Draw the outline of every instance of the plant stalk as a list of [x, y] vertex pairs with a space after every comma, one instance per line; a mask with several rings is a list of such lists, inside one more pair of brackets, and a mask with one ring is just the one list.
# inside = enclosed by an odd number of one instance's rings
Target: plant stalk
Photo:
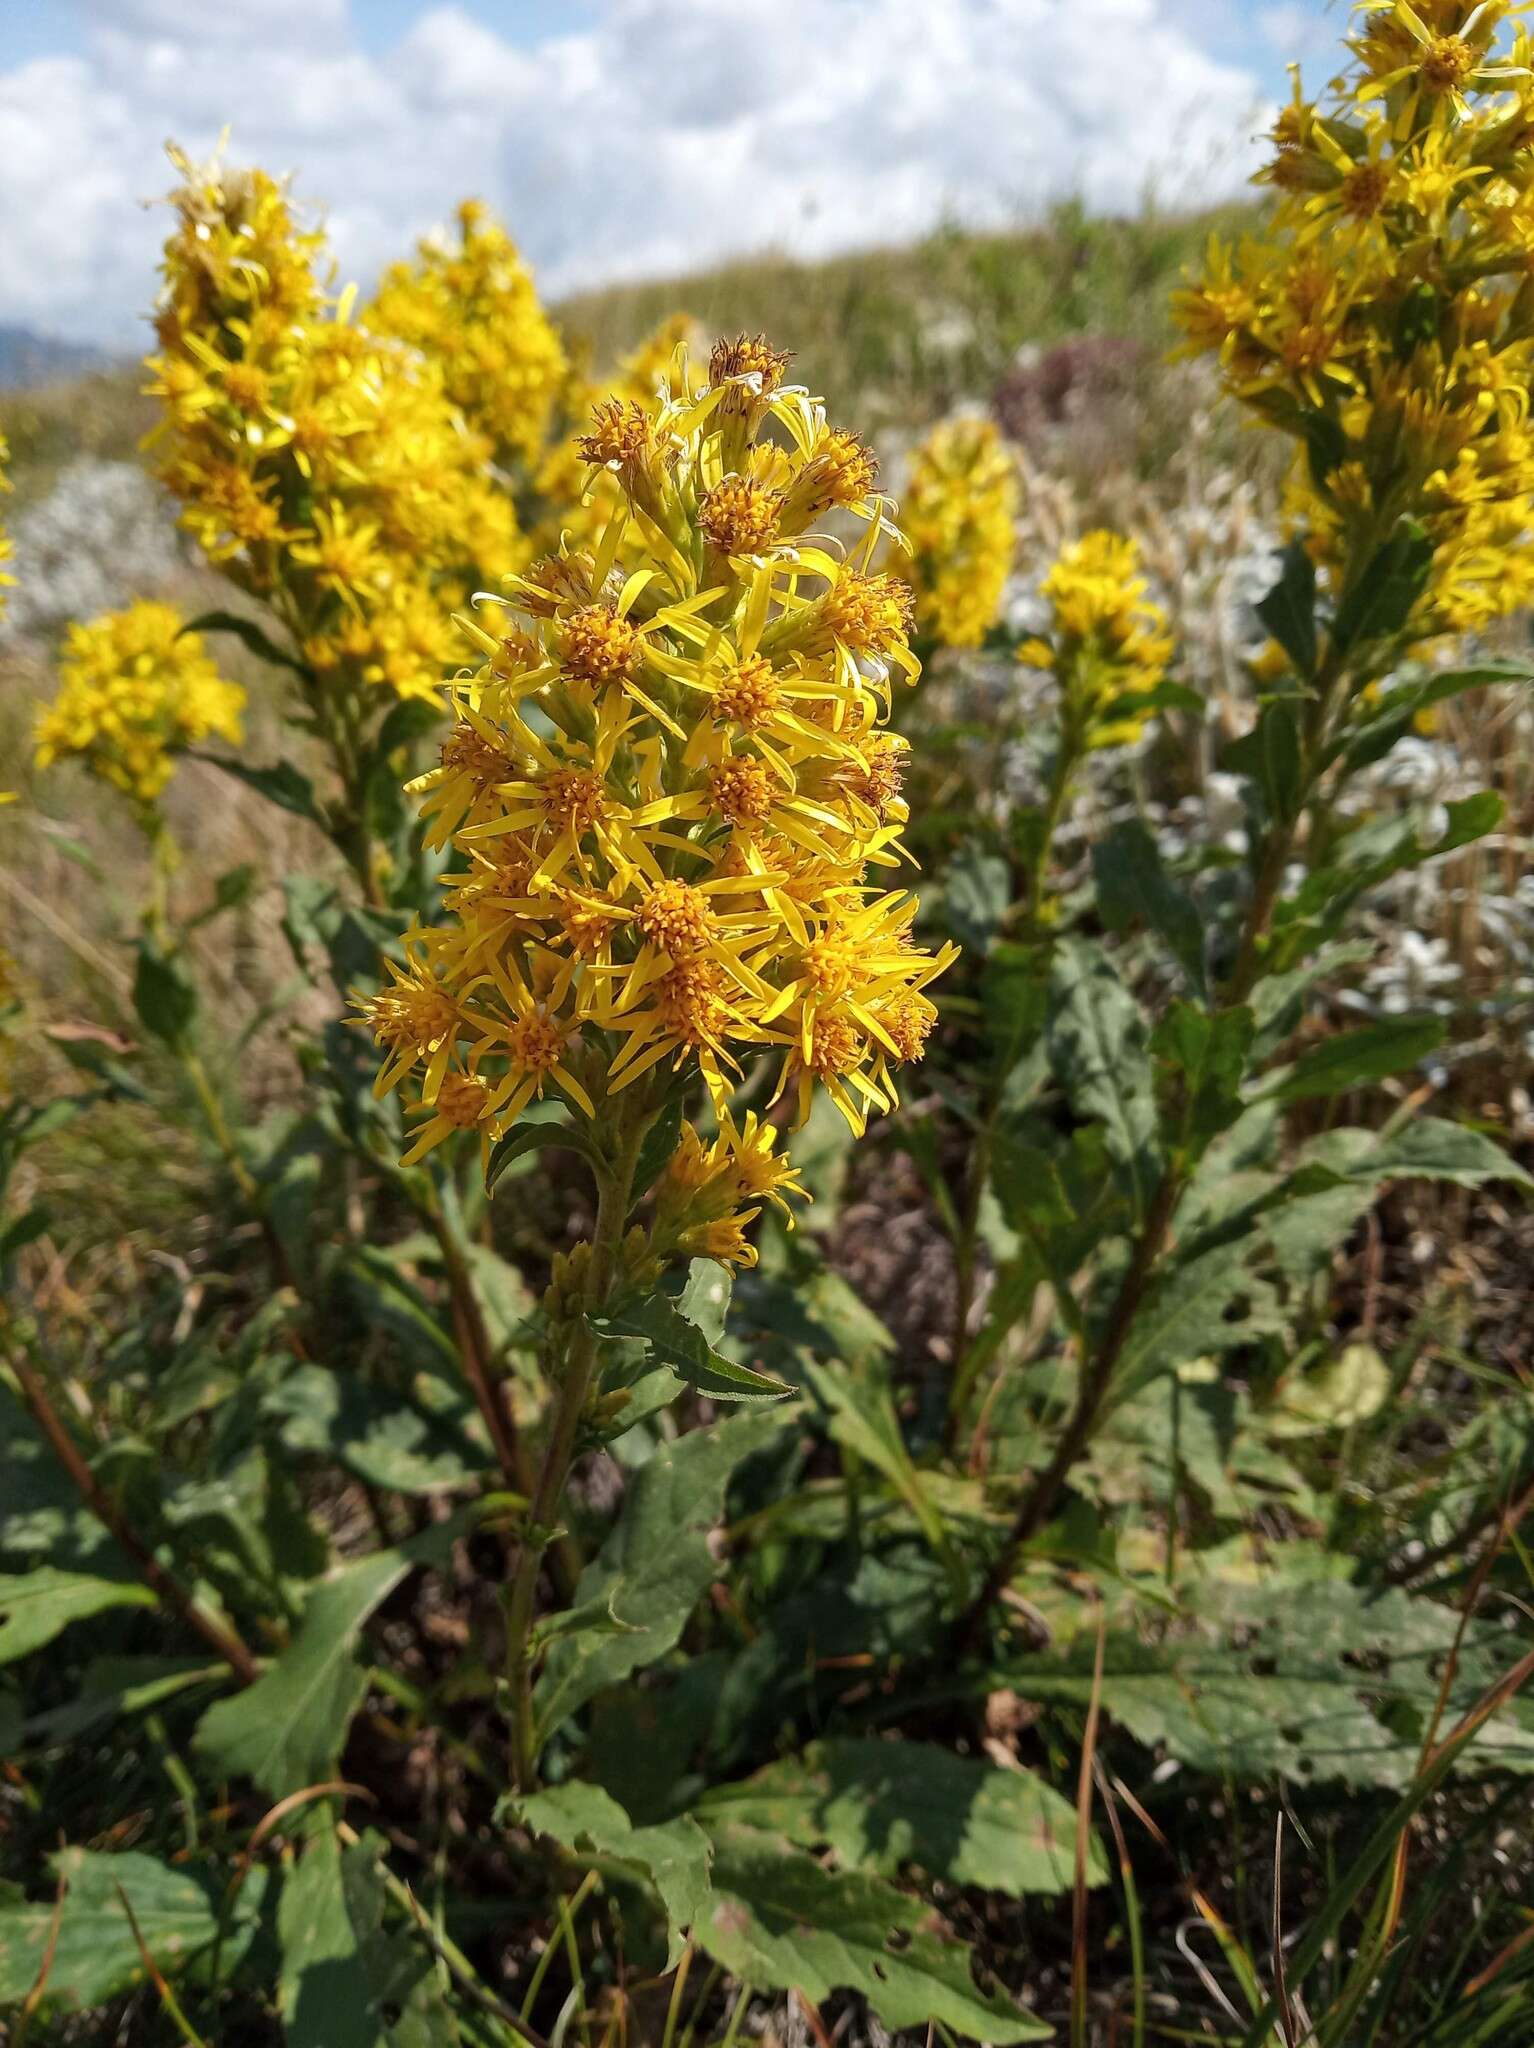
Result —
[[557, 1394], [553, 1419], [537, 1477], [510, 1594], [508, 1616], [508, 1673], [513, 1721], [511, 1771], [514, 1787], [523, 1792], [534, 1790], [537, 1780], [529, 1645], [542, 1560], [551, 1542], [596, 1364], [597, 1340], [588, 1320], [608, 1299], [628, 1211], [640, 1147], [651, 1117], [640, 1117], [621, 1127], [616, 1159], [599, 1178], [597, 1216], [583, 1292], [582, 1313], [569, 1340]]

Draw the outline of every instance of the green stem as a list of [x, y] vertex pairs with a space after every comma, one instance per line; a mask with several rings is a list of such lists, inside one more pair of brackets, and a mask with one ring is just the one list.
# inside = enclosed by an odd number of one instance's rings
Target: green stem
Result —
[[219, 1097], [199, 1053], [189, 1050], [182, 1054], [182, 1065], [194, 1091], [209, 1131], [243, 1198], [260, 1214], [263, 1209], [262, 1190], [240, 1152], [229, 1126]]
[[551, 1427], [539, 1470], [510, 1595], [508, 1615], [508, 1675], [513, 1719], [512, 1778], [518, 1791], [535, 1789], [537, 1745], [533, 1719], [531, 1663], [529, 1645], [542, 1560], [553, 1536], [583, 1412], [592, 1387], [598, 1342], [588, 1318], [608, 1300], [629, 1207], [639, 1152], [653, 1112], [619, 1124], [616, 1156], [598, 1180], [598, 1211], [582, 1295], [582, 1309], [566, 1348]]

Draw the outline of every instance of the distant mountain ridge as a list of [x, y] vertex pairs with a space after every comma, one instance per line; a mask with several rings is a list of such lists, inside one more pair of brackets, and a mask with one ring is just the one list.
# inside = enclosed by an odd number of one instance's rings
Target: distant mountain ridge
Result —
[[46, 335], [25, 327], [0, 323], [0, 390], [28, 388], [58, 382], [98, 370], [112, 367], [118, 358], [104, 350]]

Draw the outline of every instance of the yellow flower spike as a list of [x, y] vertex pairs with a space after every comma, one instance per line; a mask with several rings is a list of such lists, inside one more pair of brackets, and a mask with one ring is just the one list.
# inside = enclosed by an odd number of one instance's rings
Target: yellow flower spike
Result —
[[[511, 496], [491, 468], [498, 448], [492, 430], [460, 410], [452, 377], [470, 360], [457, 327], [403, 337], [366, 310], [354, 320], [351, 292], [331, 297], [325, 238], [298, 225], [286, 188], [260, 170], [241, 171], [217, 159], [202, 168], [172, 150], [183, 183], [170, 197], [176, 220], [166, 244], [151, 385], [166, 415], [153, 439], [159, 476], [181, 503], [181, 525], [218, 567], [269, 606], [315, 670], [322, 693], [347, 705], [342, 722], [396, 697], [436, 698], [459, 650], [448, 616], [465, 605], [476, 585], [520, 566], [528, 555]], [[541, 440], [549, 405], [530, 366], [513, 402], [525, 407], [533, 442]], [[543, 323], [548, 342], [528, 343], [527, 363], [542, 362], [552, 389], [564, 372], [558, 346]], [[476, 264], [500, 277], [489, 231], [469, 225]], [[531, 288], [512, 278], [503, 284], [509, 299]], [[388, 298], [397, 313], [404, 288], [395, 281]], [[522, 345], [508, 329], [501, 339], [508, 350]]]
[[[712, 1257], [742, 1255], [724, 1224], [799, 1191], [768, 1126], [731, 1121], [732, 1095], [756, 1060], [783, 1064], [782, 1089], [801, 1114], [822, 1082], [855, 1128], [896, 1099], [895, 1068], [922, 1055], [935, 1013], [923, 990], [954, 958], [913, 944], [914, 899], [870, 879], [901, 858], [900, 739], [881, 728], [894, 675], [913, 676], [910, 586], [871, 567], [884, 516], [866, 449], [828, 424], [817, 400], [782, 383], [787, 359], [759, 340], [716, 348], [705, 387], [680, 359], [661, 398], [599, 403], [583, 446], [611, 509], [589, 546], [570, 543], [504, 582], [498, 630], [466, 621], [475, 671], [461, 677], [439, 767], [418, 781], [433, 845], [455, 848], [442, 926], [411, 934], [412, 968], [364, 1009], [387, 1053], [380, 1088], [417, 1081], [425, 1121], [412, 1146], [436, 1144], [479, 1099], [472, 1089], [442, 1094], [456, 1075], [487, 1089], [479, 1130], [502, 1135], [536, 1092], [552, 1088], [599, 1128], [628, 1090], [659, 1090], [664, 1069], [702, 1079], [719, 1117], [724, 1148], [704, 1174], [721, 1202], [686, 1226], [718, 1225]], [[803, 525], [809, 507], [862, 513], [866, 536], [850, 551]], [[686, 1141], [677, 1172], [702, 1169]]]
[[1276, 158], [1264, 175], [1280, 194], [1267, 229], [1235, 253], [1215, 245], [1201, 277], [1176, 301], [1188, 353], [1217, 354], [1228, 390], [1297, 443], [1285, 507], [1327, 584], [1355, 555], [1377, 549], [1403, 515], [1423, 525], [1435, 551], [1426, 589], [1401, 635], [1403, 648], [1446, 631], [1482, 630], [1528, 601], [1527, 534], [1534, 521], [1534, 440], [1528, 435], [1531, 277], [1534, 273], [1534, 74], [1524, 0], [1360, 0], [1350, 47], [1355, 62], [1319, 106], [1298, 94], [1275, 134]]
[[220, 675], [199, 634], [187, 631], [178, 612], [167, 604], [144, 602], [68, 629], [59, 665], [60, 689], [54, 702], [40, 711], [36, 727], [36, 764], [41, 769], [67, 758], [78, 758], [90, 772], [142, 804], [153, 804], [173, 775], [176, 755], [214, 735], [237, 745], [242, 737], [241, 715], [246, 701], [244, 689]]
[[958, 648], [978, 646], [996, 620], [1014, 553], [1018, 490], [1015, 466], [994, 424], [980, 419], [958, 419], [939, 426], [917, 450], [901, 511], [912, 554], [901, 572], [914, 589], [916, 628], [934, 641]]

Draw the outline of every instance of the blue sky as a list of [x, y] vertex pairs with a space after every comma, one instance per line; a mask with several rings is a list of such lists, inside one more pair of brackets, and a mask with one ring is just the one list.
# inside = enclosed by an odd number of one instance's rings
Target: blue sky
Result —
[[1284, 88], [1285, 57], [1329, 60], [1347, 12], [1322, 0], [7, 0], [0, 42], [0, 316], [77, 338], [130, 345], [148, 305], [163, 217], [143, 204], [166, 191], [165, 137], [206, 153], [228, 125], [230, 156], [294, 174], [298, 196], [326, 214], [343, 271], [364, 284], [473, 191], [501, 211], [551, 293], [617, 277], [669, 275], [730, 254], [773, 248], [806, 255], [913, 236], [946, 219], [996, 226], [1027, 218], [1064, 193], [1100, 208], [1137, 206], [1149, 189], [1174, 205], [1237, 190], [1254, 165], [1254, 132]]

